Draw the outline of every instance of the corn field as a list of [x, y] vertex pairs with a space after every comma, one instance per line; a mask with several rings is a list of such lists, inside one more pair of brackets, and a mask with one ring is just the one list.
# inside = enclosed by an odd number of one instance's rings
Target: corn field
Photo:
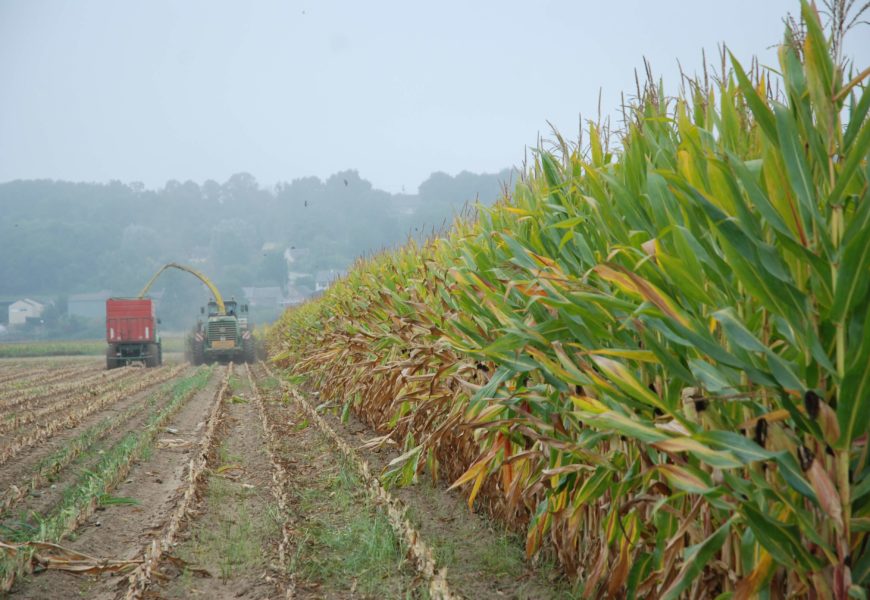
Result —
[[831, 46], [813, 6], [802, 4], [803, 33], [789, 30], [779, 51], [779, 72], [744, 69], [731, 57], [731, 70], [715, 83], [693, 82], [679, 99], [666, 98], [660, 85], [649, 85], [627, 117], [625, 129], [616, 139], [590, 124], [583, 149], [558, 138], [555, 151], [539, 150], [510, 195], [473, 219], [461, 219], [444, 235], [363, 261], [319, 299], [288, 312], [269, 334], [274, 360], [399, 444], [404, 452], [382, 476], [389, 483], [405, 485], [424, 475], [465, 490], [468, 502], [526, 533], [526, 554], [554, 556], [569, 577], [579, 582], [584, 595], [660, 598], [765, 597], [865, 598], [870, 579], [870, 480], [867, 461], [870, 412], [870, 142], [868, 72], [846, 73], [832, 58]]

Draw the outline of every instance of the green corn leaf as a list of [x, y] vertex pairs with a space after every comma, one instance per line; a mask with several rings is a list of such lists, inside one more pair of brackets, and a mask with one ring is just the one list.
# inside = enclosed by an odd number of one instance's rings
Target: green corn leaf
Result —
[[798, 199], [802, 221], [805, 229], [811, 223], [816, 222], [822, 230], [825, 226], [824, 220], [818, 211], [815, 190], [809, 165], [807, 163], [797, 130], [791, 114], [786, 107], [774, 102], [774, 110], [777, 126], [778, 144], [789, 179], [790, 184]]
[[719, 552], [728, 536], [732, 525], [737, 517], [731, 517], [709, 537], [702, 542], [686, 550], [683, 566], [678, 576], [666, 591], [661, 596], [661, 600], [677, 600], [682, 594], [702, 572], [706, 564]]
[[722, 367], [718, 367], [706, 361], [699, 359], [690, 359], [688, 362], [692, 373], [697, 380], [709, 391], [718, 394], [735, 394], [737, 382], [735, 377], [730, 377], [726, 375]]
[[840, 264], [830, 317], [834, 322], [843, 323], [847, 315], [855, 306], [865, 299], [870, 283], [870, 196], [865, 195], [864, 200], [858, 204], [857, 209], [843, 240], [845, 246]]
[[767, 360], [770, 371], [776, 379], [779, 384], [786, 390], [790, 390], [802, 393], [808, 386], [801, 382], [794, 372], [794, 366], [772, 351], [767, 351]]
[[750, 352], [765, 352], [767, 349], [739, 320], [733, 308], [730, 307], [713, 313], [713, 317], [722, 325], [729, 339], [740, 347]]
[[610, 468], [602, 467], [598, 467], [593, 475], [585, 480], [579, 491], [576, 494], [572, 503], [575, 510], [580, 508], [585, 504], [596, 499], [602, 495], [609, 487], [613, 472]]
[[850, 520], [850, 532], [870, 532], [870, 517], [855, 517]]
[[700, 494], [705, 495], [714, 492], [714, 488], [708, 474], [698, 469], [693, 469], [690, 467], [683, 467], [672, 464], [660, 464], [656, 468], [668, 481], [672, 486], [678, 489], [691, 494]]
[[658, 429], [642, 422], [637, 418], [632, 418], [611, 411], [599, 414], [576, 411], [575, 415], [588, 424], [609, 431], [615, 432], [648, 443], [652, 443], [667, 440], [670, 436]]
[[870, 321], [870, 307], [864, 320], [865, 325], [864, 334], [858, 346], [851, 352], [851, 359], [848, 364], [837, 405], [837, 416], [841, 434], [835, 445], [841, 449], [849, 448], [853, 440], [869, 430], [870, 424], [870, 363], [870, 335], [867, 335], [867, 325]]
[[[850, 157], [853, 153], [853, 144], [860, 132], [864, 132], [867, 128], [866, 116], [870, 110], [870, 96], [865, 85], [859, 98], [850, 111], [850, 117], [849, 122], [843, 137], [843, 151]], [[859, 88], [854, 88], [852, 94]], [[863, 155], [859, 151], [858, 156]]]
[[761, 460], [768, 460], [773, 458], [776, 454], [766, 450], [745, 436], [732, 432], [718, 430], [720, 431], [706, 431], [693, 435], [693, 439], [721, 450], [729, 450], [739, 457], [746, 464]]
[[801, 541], [799, 530], [794, 526], [772, 519], [759, 510], [750, 503], [744, 503], [741, 509], [741, 513], [754, 533], [756, 539], [774, 558], [779, 563], [793, 569], [812, 570], [818, 567], [818, 562], [804, 547]]
[[602, 372], [621, 390], [638, 401], [658, 408], [664, 412], [671, 412], [671, 408], [656, 395], [652, 393], [647, 386], [644, 386], [626, 366], [619, 362], [602, 356], [593, 356], [592, 359]]
[[644, 345], [650, 349], [655, 355], [664, 368], [676, 378], [687, 384], [693, 380], [693, 375], [680, 361], [679, 357], [662, 343], [655, 332], [648, 329], [643, 332]]
[[560, 166], [551, 154], [547, 152], [540, 153], [541, 163], [546, 181], [548, 185], [554, 188], [560, 187], [563, 183]]
[[854, 502], [862, 498], [867, 495], [870, 491], [870, 477], [864, 477], [858, 484], [853, 487], [850, 491], [851, 500]]
[[870, 583], [870, 552], [864, 552], [857, 562], [853, 566], [851, 574], [854, 582], [859, 585], [866, 586]]
[[[828, 199], [829, 204], [838, 204], [842, 202], [845, 191], [859, 170], [862, 164], [866, 164], [868, 153], [870, 153], [870, 121], [865, 121], [858, 134], [843, 163], [842, 167], [837, 175], [837, 182]], [[865, 96], [870, 97], [870, 93], [865, 92]]]
[[774, 286], [772, 281], [773, 277], [764, 266], [758, 253], [757, 242], [746, 235], [735, 220], [730, 218], [695, 189], [672, 177], [667, 177], [686, 192], [688, 199], [701, 207], [722, 236], [723, 248], [730, 266], [741, 282], [754, 294], [767, 305], [770, 310], [801, 326], [806, 322], [806, 298], [793, 284], [780, 281]]
[[746, 74], [742, 67], [733, 54], [729, 52], [732, 66], [742, 91], [753, 115], [767, 137], [772, 141], [776, 140], [777, 136], [774, 116], [763, 99], [759, 95]]

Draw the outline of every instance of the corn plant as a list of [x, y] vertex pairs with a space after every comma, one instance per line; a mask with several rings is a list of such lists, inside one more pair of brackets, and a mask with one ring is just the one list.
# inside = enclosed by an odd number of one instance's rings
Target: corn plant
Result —
[[817, 13], [803, 3], [804, 36], [789, 30], [779, 51], [780, 73], [748, 74], [737, 61], [714, 89], [696, 82], [687, 96], [671, 100], [652, 85], [633, 111], [617, 152], [611, 152], [599, 129], [590, 125], [587, 153], [560, 141], [560, 153], [540, 152], [510, 198], [471, 221], [458, 221], [447, 236], [362, 262], [320, 300], [288, 313], [271, 334], [276, 359], [351, 406], [366, 420], [405, 445], [386, 478], [405, 484], [427, 469], [467, 489], [470, 505], [480, 498], [491, 511], [527, 528], [527, 553], [553, 552], [586, 595], [674, 598], [778, 594], [827, 598], [863, 597], [870, 580], [870, 477], [866, 477], [870, 412], [870, 191], [867, 71], [849, 78], [834, 61]]

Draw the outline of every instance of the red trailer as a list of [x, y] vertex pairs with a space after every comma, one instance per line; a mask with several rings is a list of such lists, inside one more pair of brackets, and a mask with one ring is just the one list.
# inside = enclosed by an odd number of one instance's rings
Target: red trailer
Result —
[[143, 361], [146, 367], [153, 367], [162, 364], [162, 351], [158, 328], [159, 320], [155, 318], [154, 306], [151, 298], [110, 298], [106, 302], [107, 369], [123, 366], [133, 361]]

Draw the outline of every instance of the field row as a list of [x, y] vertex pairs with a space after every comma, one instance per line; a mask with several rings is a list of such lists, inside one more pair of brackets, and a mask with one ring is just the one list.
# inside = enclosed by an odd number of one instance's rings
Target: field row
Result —
[[[0, 343], [0, 359], [9, 359], [13, 360], [26, 359], [43, 359], [47, 357], [81, 357], [104, 356], [106, 351], [106, 341], [90, 339], [88, 340], [55, 340]], [[184, 336], [177, 334], [168, 336], [164, 335], [161, 341], [164, 353], [179, 353], [184, 351]], [[0, 379], [3, 374], [3, 366], [0, 364]]]
[[[14, 545], [0, 560], [0, 579], [7, 590], [19, 576], [39, 566], [45, 543], [56, 543], [76, 530], [88, 517], [114, 501], [111, 493], [127, 476], [134, 462], [150, 455], [164, 426], [211, 378], [211, 369], [192, 370], [184, 364], [175, 367], [149, 371], [140, 370], [131, 386], [106, 392], [80, 407], [74, 406], [61, 417], [37, 431], [53, 431], [56, 436], [46, 435], [47, 445], [18, 447], [16, 464], [0, 472], [5, 490], [0, 533], [5, 543]], [[10, 447], [4, 447], [5, 455], [10, 454]]]
[[[491, 597], [513, 590], [514, 597], [558, 597], [566, 592], [533, 574], [520, 581], [507, 573], [523, 556], [517, 541], [465, 511], [454, 495], [434, 488], [416, 494], [397, 489], [395, 498], [381, 487], [375, 474], [397, 455], [396, 449], [368, 444], [374, 434], [355, 421], [341, 420], [337, 406], [317, 406], [317, 401], [259, 364], [209, 368], [184, 365], [161, 369], [132, 369], [117, 385], [51, 416], [37, 431], [50, 431], [37, 443], [1, 451], [14, 458], [0, 468], [0, 584], [18, 598], [85, 596], [95, 598], [186, 598], [205, 595], [245, 597]], [[85, 367], [80, 376], [86, 390], [93, 375]], [[26, 434], [15, 430], [14, 440]]]

